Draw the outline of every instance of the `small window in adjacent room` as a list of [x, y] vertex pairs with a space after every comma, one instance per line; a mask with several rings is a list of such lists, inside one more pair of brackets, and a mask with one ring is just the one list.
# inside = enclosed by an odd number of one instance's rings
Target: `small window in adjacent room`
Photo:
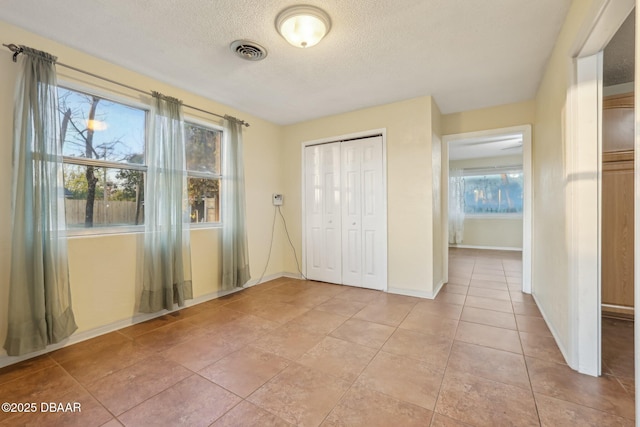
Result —
[[523, 174], [521, 170], [514, 170], [497, 173], [478, 174], [471, 171], [465, 171], [464, 182], [464, 210], [466, 215], [489, 215], [493, 214], [500, 215], [522, 215], [523, 209]]
[[116, 227], [142, 225], [144, 221], [144, 178], [146, 170], [145, 159], [146, 125], [147, 110], [106, 99], [99, 96], [59, 87], [58, 95], [64, 162], [63, 167], [66, 221], [68, 229], [93, 228], [102, 231], [108, 227]]
[[191, 219], [191, 223], [215, 223], [220, 221], [221, 158], [221, 145], [222, 131], [216, 128], [185, 121], [186, 164], [188, 179], [188, 193]]

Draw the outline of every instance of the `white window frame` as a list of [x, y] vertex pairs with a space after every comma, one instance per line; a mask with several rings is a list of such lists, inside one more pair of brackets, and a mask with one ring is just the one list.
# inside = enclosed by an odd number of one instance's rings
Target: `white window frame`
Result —
[[[62, 79], [58, 79], [57, 87], [95, 96], [133, 108], [139, 109], [145, 112], [144, 160], [142, 165], [103, 161], [92, 159], [78, 160], [83, 158], [63, 156], [63, 164], [70, 164], [84, 166], [93, 166], [123, 169], [123, 164], [125, 169], [138, 170], [146, 173], [148, 168], [147, 163], [147, 154], [149, 141], [148, 128], [151, 106], [124, 96], [102, 90], [86, 85]], [[105, 226], [86, 228], [68, 228], [65, 219], [65, 232], [67, 237], [88, 236], [140, 233], [144, 232], [144, 224], [121, 226]]]
[[[185, 124], [190, 124], [212, 130], [218, 131], [222, 134], [220, 146], [220, 167], [219, 174], [215, 175], [206, 173], [190, 172], [187, 168], [187, 178], [189, 177], [211, 179], [218, 179], [220, 183], [220, 191], [222, 191], [222, 184], [224, 177], [223, 164], [224, 166], [224, 156], [223, 147], [224, 129], [223, 127], [196, 117], [190, 116], [185, 116], [184, 119]], [[220, 197], [219, 202], [220, 211], [219, 216], [220, 220], [216, 222], [190, 223], [190, 229], [201, 229], [222, 228], [222, 200]]]
[[[63, 79], [58, 79], [58, 87], [95, 96], [131, 107], [145, 111], [145, 128], [144, 161], [142, 165], [109, 162], [92, 159], [80, 160], [76, 157], [63, 156], [63, 164], [71, 164], [85, 166], [95, 166], [122, 169], [124, 164], [126, 169], [139, 170], [146, 173], [148, 168], [147, 157], [149, 143], [149, 135], [148, 131], [151, 109], [151, 98], [147, 104], [122, 95], [107, 91], [87, 85]], [[145, 224], [122, 226], [103, 226], [87, 228], [68, 228], [65, 220], [65, 233], [67, 237], [77, 237], [140, 233], [144, 233]], [[224, 179], [224, 149], [221, 137], [220, 152], [220, 174], [212, 175], [186, 171], [188, 177], [194, 177], [220, 180], [220, 190]], [[198, 117], [184, 115], [184, 122], [220, 132], [224, 135], [224, 127]], [[220, 211], [220, 222], [190, 223], [190, 229], [213, 229], [222, 227], [222, 216]], [[222, 202], [220, 198], [219, 204], [222, 211]]]

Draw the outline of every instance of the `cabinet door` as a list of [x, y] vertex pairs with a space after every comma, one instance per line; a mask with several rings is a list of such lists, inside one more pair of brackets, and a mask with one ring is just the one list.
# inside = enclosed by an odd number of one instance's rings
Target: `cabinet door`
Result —
[[340, 198], [340, 143], [335, 143], [305, 147], [305, 195], [306, 237], [306, 274], [309, 279], [334, 283], [341, 283], [341, 221]]
[[[601, 264], [602, 272], [602, 296], [603, 310], [621, 313], [629, 312], [634, 305], [634, 174], [633, 153], [629, 153], [630, 160], [615, 161], [603, 163], [602, 188], [602, 256]], [[622, 153], [616, 157], [624, 158]]]
[[634, 106], [634, 94], [631, 93], [608, 96], [603, 98], [602, 125], [602, 130], [603, 152], [611, 152], [630, 151], [634, 149], [634, 131], [635, 127]]

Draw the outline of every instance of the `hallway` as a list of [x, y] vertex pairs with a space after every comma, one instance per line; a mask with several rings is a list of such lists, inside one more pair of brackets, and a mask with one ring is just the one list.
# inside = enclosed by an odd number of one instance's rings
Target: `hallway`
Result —
[[[633, 425], [634, 400], [618, 378], [610, 374], [597, 378], [581, 375], [567, 367], [532, 298], [519, 292], [520, 253], [452, 249], [450, 253], [450, 282], [434, 301], [356, 288], [282, 278], [111, 333], [0, 370], [0, 402], [80, 402], [81, 413], [0, 413], [0, 426], [34, 425], [123, 426], [285, 426], [289, 425], [360, 426], [484, 426], [505, 425], [530, 426], [584, 426]], [[610, 373], [629, 372], [614, 365]]]
[[[452, 368], [451, 359], [455, 356], [457, 341], [463, 341], [492, 348], [492, 357], [483, 365], [477, 353], [472, 356], [476, 367], [471, 364], [465, 369], [471, 374], [495, 381], [516, 385], [512, 380], [522, 377], [521, 386], [533, 392], [535, 404], [541, 425], [591, 425], [595, 426], [612, 425], [633, 425], [634, 411], [634, 398], [633, 381], [623, 376], [629, 372], [629, 358], [618, 355], [615, 359], [619, 365], [623, 363], [627, 369], [615, 371], [603, 367], [604, 376], [597, 378], [579, 374], [567, 367], [559, 350], [532, 297], [521, 292], [521, 264], [519, 252], [490, 251], [452, 248], [450, 252], [449, 282], [437, 299], [464, 304], [447, 372]], [[618, 348], [624, 346], [620, 334], [626, 338], [630, 335], [605, 321], [602, 326], [608, 332], [618, 331]], [[611, 341], [605, 339], [605, 345], [610, 351], [603, 349], [603, 358], [615, 358]], [[467, 335], [460, 332], [471, 328], [475, 330]], [[521, 354], [525, 357], [510, 355], [504, 351]], [[507, 359], [518, 363], [509, 366]], [[471, 414], [478, 408], [472, 404]], [[481, 324], [473, 327], [466, 322]], [[455, 293], [467, 296], [464, 300]], [[486, 402], [490, 406], [493, 397]], [[614, 414], [627, 419], [618, 419]]]

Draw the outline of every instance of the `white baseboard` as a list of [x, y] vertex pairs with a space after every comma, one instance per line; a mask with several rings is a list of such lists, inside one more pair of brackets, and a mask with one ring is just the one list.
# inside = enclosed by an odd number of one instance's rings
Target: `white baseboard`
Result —
[[490, 246], [468, 245], [460, 245], [454, 244], [456, 245], [450, 245], [449, 248], [474, 249], [493, 250], [508, 251], [522, 251], [522, 247], [504, 247]]
[[[180, 308], [172, 311], [164, 310], [154, 313], [139, 313], [130, 318], [125, 319], [74, 334], [70, 337], [59, 343], [47, 346], [48, 348], [20, 356], [8, 356], [4, 350], [0, 357], [0, 368], [7, 366], [26, 360], [90, 339], [139, 323], [174, 312], [178, 311], [182, 309], [237, 292], [242, 290], [242, 288], [237, 288], [227, 291], [221, 291], [205, 294], [185, 302], [185, 307]], [[280, 272], [264, 277], [262, 281], [264, 282], [282, 277], [300, 278], [298, 274], [284, 272]], [[244, 288], [257, 285], [257, 279], [247, 282]]]
[[434, 292], [433, 290], [434, 298], [438, 295], [442, 288], [447, 282], [448, 280], [443, 279], [437, 283], [434, 287]]
[[415, 297], [427, 299], [434, 299], [444, 284], [444, 281], [440, 281], [435, 287], [433, 292], [429, 292], [417, 290], [400, 288], [394, 287], [388, 287], [387, 290], [388, 293]]
[[[282, 272], [278, 272], [267, 276], [264, 276], [261, 281], [261, 283], [263, 283], [280, 278], [281, 277], [294, 277], [290, 275], [293, 273]], [[257, 285], [260, 278], [249, 280], [246, 285], [245, 283], [245, 288], [250, 287]]]
[[554, 339], [565, 360], [569, 366], [573, 369], [577, 371], [576, 367], [572, 360], [568, 356], [568, 352], [563, 343], [558, 337], [559, 336], [557, 332], [552, 323], [548, 321], [548, 317], [545, 312], [543, 308], [539, 303], [537, 298], [535, 294], [532, 295], [537, 306], [545, 321], [545, 322], [553, 336]]

